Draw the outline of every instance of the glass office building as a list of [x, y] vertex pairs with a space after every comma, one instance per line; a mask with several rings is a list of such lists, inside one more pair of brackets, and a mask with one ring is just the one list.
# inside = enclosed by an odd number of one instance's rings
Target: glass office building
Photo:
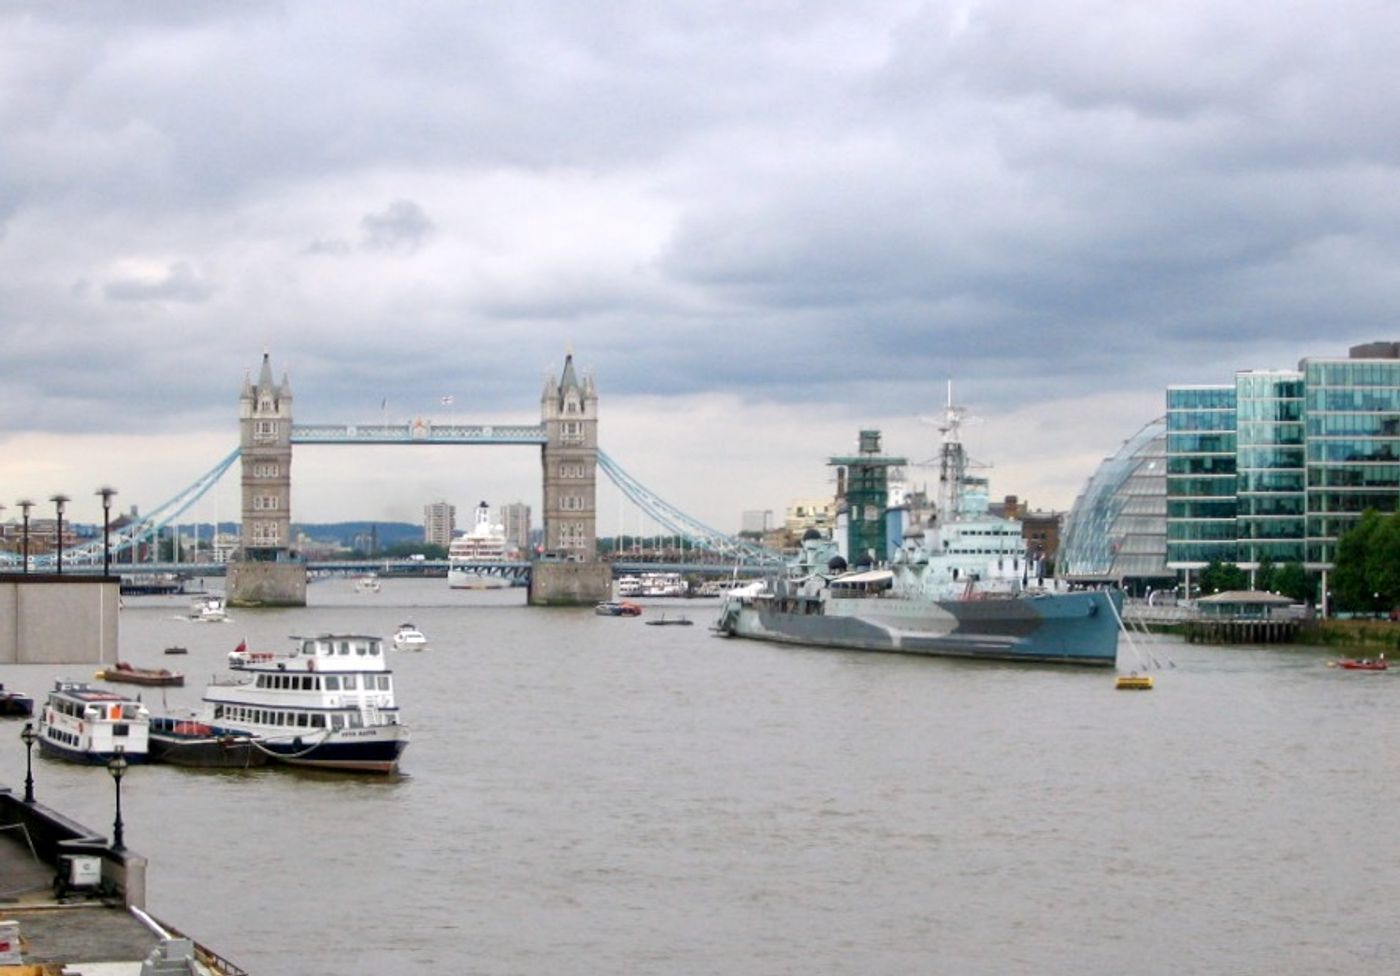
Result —
[[1136, 592], [1173, 584], [1175, 574], [1166, 565], [1166, 420], [1162, 417], [1144, 426], [1113, 455], [1102, 462], [1074, 504], [1063, 528], [1057, 559], [1057, 576], [1079, 582], [1114, 582]]
[[1266, 560], [1278, 564], [1304, 561], [1305, 528], [1305, 469], [1303, 377], [1298, 371], [1250, 371], [1236, 374], [1236, 394], [1237, 550], [1234, 561], [1242, 565], [1255, 566]]
[[1235, 562], [1236, 556], [1237, 477], [1236, 468], [1236, 387], [1232, 386], [1170, 386], [1166, 393], [1167, 455], [1167, 562], [1172, 569], [1202, 567], [1212, 562]]
[[1400, 495], [1400, 347], [1398, 343], [1375, 343], [1353, 349], [1349, 359], [1310, 359], [1302, 364], [1305, 403], [1306, 489], [1306, 565], [1322, 567], [1333, 562], [1337, 539], [1369, 508], [1388, 514], [1396, 511]]
[[1174, 570], [1197, 569], [1216, 561], [1252, 568], [1267, 560], [1279, 564], [1300, 561], [1311, 570], [1331, 568], [1337, 539], [1368, 509], [1394, 513], [1400, 500], [1400, 343], [1382, 342], [1353, 347], [1348, 358], [1304, 359], [1294, 371], [1241, 371], [1230, 386], [1170, 386], [1166, 396], [1166, 563]]

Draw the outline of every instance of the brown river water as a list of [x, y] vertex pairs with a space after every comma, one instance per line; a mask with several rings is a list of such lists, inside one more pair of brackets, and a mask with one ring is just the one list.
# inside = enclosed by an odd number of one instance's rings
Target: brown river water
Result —
[[[357, 594], [348, 579], [313, 583], [307, 609], [234, 613], [223, 625], [186, 622], [187, 598], [130, 598], [120, 620], [123, 659], [186, 671], [186, 688], [143, 690], [154, 711], [190, 709], [235, 644], [285, 651], [288, 635], [332, 631], [389, 634], [410, 620], [429, 636], [429, 650], [393, 653], [397, 697], [414, 738], [393, 778], [267, 769], [232, 772], [137, 766], [122, 784], [126, 845], [149, 856], [148, 908], [258, 976], [421, 972], [596, 976], [631, 974], [1381, 974], [1400, 972], [1400, 869], [1391, 833], [1400, 804], [1400, 671], [1368, 675], [1327, 668], [1323, 649], [1211, 647], [1158, 638], [1143, 648], [1161, 663], [1153, 692], [1115, 691], [1111, 672], [787, 648], [712, 636], [715, 601], [653, 601], [639, 620], [523, 607], [523, 592], [451, 592], [441, 580], [386, 580], [380, 594]], [[105, 771], [36, 757], [36, 791], [42, 801], [104, 833], [111, 827], [113, 786]], [[87, 677], [87, 668], [0, 667], [0, 681], [41, 698], [55, 676]], [[18, 788], [25, 770], [19, 723], [0, 723], [0, 780]], [[694, 619], [692, 627], [643, 626], [662, 611]]]

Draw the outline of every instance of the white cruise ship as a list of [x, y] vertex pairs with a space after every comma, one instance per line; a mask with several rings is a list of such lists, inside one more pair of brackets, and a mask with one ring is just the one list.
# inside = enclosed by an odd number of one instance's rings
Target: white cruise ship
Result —
[[474, 525], [470, 531], [453, 539], [449, 548], [448, 584], [453, 589], [500, 589], [510, 587], [510, 582], [506, 577], [482, 568], [482, 564], [503, 563], [507, 561], [507, 545], [503, 526], [492, 522], [488, 505], [483, 501], [476, 507]]

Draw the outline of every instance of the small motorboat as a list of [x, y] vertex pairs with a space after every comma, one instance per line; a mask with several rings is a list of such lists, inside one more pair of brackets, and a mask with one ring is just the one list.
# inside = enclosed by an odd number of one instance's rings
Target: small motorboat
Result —
[[21, 692], [7, 690], [4, 685], [0, 682], [0, 717], [30, 717], [33, 713], [34, 702], [31, 696]]
[[1375, 671], [1384, 671], [1389, 669], [1383, 653], [1376, 659], [1362, 658], [1364, 659], [1342, 658], [1335, 662], [1334, 666], [1344, 670]]
[[367, 575], [357, 579], [355, 583], [355, 591], [363, 593], [377, 593], [381, 591], [381, 585], [379, 579], [373, 575]]
[[1151, 690], [1154, 685], [1154, 679], [1149, 675], [1141, 675], [1135, 672], [1125, 675], [1119, 675], [1116, 679], [1115, 686], [1116, 690]]
[[606, 601], [598, 603], [595, 607], [595, 614], [606, 616], [626, 616], [633, 617], [642, 615], [642, 608], [637, 604], [627, 601]]
[[392, 643], [396, 650], [423, 650], [427, 644], [427, 640], [424, 634], [420, 631], [410, 622], [404, 622], [392, 638]]
[[208, 594], [195, 597], [192, 601], [189, 615], [190, 619], [196, 622], [227, 622], [229, 619], [224, 598], [221, 596]]
[[97, 671], [94, 675], [96, 679], [112, 682], [127, 683], [151, 686], [184, 686], [184, 675], [180, 672], [163, 668], [155, 669], [137, 667], [127, 662], [118, 662], [111, 666]]
[[183, 646], [171, 646], [164, 649], [164, 654], [169, 655], [183, 655], [188, 654], [188, 649]]
[[663, 613], [660, 617], [646, 621], [646, 624], [652, 626], [692, 626], [692, 621], [686, 617], [668, 617]]

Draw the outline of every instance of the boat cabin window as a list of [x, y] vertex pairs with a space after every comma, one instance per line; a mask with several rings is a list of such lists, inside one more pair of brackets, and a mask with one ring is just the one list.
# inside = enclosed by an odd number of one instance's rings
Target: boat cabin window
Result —
[[349, 642], [341, 641], [338, 646], [338, 653], [341, 655], [347, 655], [350, 653]]
[[366, 646], [362, 643], [357, 643], [356, 648], [356, 653], [360, 656], [364, 656], [367, 652]]
[[369, 654], [372, 656], [378, 656], [380, 653], [380, 643], [377, 641], [371, 641], [369, 648]]
[[345, 727], [345, 716], [338, 714], [333, 714], [330, 716], [331, 724], [331, 728], [336, 729], [341, 729]]
[[337, 691], [340, 687], [340, 681], [338, 676], [328, 675], [323, 678], [325, 690], [332, 691]]
[[343, 675], [343, 686], [345, 690], [354, 690], [358, 688], [358, 676], [353, 674]]

